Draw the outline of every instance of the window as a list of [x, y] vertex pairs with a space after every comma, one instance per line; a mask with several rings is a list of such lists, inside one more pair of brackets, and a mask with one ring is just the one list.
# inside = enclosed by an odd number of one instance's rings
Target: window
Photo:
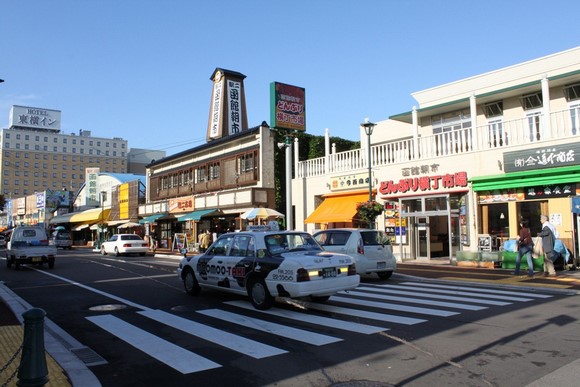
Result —
[[238, 159], [238, 174], [249, 173], [253, 172], [254, 166], [254, 155], [253, 153], [249, 153], [241, 156]]
[[501, 101], [497, 101], [499, 102], [495, 102], [484, 105], [484, 111], [485, 115], [487, 118], [494, 117], [503, 116], [503, 102]]
[[529, 138], [530, 142], [534, 142], [541, 139], [541, 120], [542, 118], [541, 111], [537, 110], [539, 111], [530, 112], [526, 115], [527, 119], [528, 126], [529, 132]]
[[10, 143], [6, 142], [5, 145], [6, 148], [10, 148]]
[[39, 151], [40, 149], [40, 145], [35, 145], [35, 151]]
[[522, 106], [525, 110], [529, 110], [539, 108], [543, 106], [542, 98], [542, 94], [540, 93], [533, 93], [535, 94], [530, 94], [522, 96], [521, 101]]
[[210, 163], [209, 166], [209, 176], [208, 180], [212, 180], [219, 179], [220, 175], [219, 163], [215, 162], [217, 163]]
[[578, 100], [580, 99], [580, 84], [576, 84], [574, 85], [566, 86], [564, 89], [564, 93], [568, 102]]
[[571, 106], [570, 109], [571, 126], [572, 134], [575, 135], [580, 133], [580, 103], [578, 103]]
[[66, 144], [67, 143], [67, 139], [65, 138], [63, 138], [63, 143]]
[[196, 181], [199, 182], [203, 182], [207, 180], [207, 173], [205, 167], [201, 167], [197, 169], [196, 170]]

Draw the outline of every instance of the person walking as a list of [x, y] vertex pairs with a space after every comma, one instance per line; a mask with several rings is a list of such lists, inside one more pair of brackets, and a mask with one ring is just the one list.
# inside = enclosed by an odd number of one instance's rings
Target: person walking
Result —
[[205, 230], [199, 235], [198, 240], [200, 251], [202, 253], [204, 253], [207, 249], [209, 247], [211, 238], [210, 239], [210, 234], [209, 230]]
[[542, 246], [544, 253], [544, 276], [556, 276], [553, 260], [555, 257], [555, 253], [554, 248], [556, 236], [555, 235], [556, 230], [554, 226], [550, 223], [547, 215], [541, 215], [540, 220], [542, 224], [542, 231], [538, 234], [542, 239]]
[[527, 259], [528, 269], [528, 277], [533, 278], [534, 274], [532, 255], [533, 245], [533, 241], [531, 236], [531, 232], [529, 228], [529, 222], [523, 218], [520, 223], [520, 229], [517, 242], [518, 244], [518, 251], [515, 268], [513, 275], [520, 275], [520, 268], [522, 256], [525, 254]]

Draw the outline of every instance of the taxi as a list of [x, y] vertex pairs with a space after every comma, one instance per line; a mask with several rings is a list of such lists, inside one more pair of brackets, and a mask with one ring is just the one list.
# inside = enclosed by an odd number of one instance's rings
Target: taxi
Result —
[[293, 298], [308, 297], [317, 302], [325, 302], [332, 295], [340, 291], [354, 289], [359, 285], [360, 277], [356, 272], [354, 259], [346, 255], [324, 251], [309, 233], [297, 231], [248, 231], [223, 234], [203, 254], [183, 257], [177, 271], [178, 277], [182, 280], [186, 293], [197, 296], [203, 287], [249, 296], [251, 302], [256, 309], [263, 310], [270, 308], [277, 297], [288, 297]]

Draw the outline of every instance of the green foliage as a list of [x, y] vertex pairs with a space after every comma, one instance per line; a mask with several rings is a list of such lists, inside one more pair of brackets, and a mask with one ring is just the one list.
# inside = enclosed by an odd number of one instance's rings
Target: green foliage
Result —
[[374, 222], [377, 216], [384, 212], [384, 205], [381, 204], [373, 200], [373, 201], [362, 202], [357, 204], [357, 214], [359, 218], [363, 221], [367, 222], [370, 224]]
[[[316, 136], [303, 132], [295, 132], [291, 135], [298, 140], [298, 145], [299, 161], [322, 157], [325, 155], [325, 136]], [[276, 189], [275, 198], [276, 210], [285, 213], [286, 207], [285, 158], [285, 149], [280, 149], [276, 146], [274, 159], [275, 165], [275, 185]], [[360, 148], [360, 143], [357, 141], [352, 141], [336, 137], [330, 137], [330, 144], [336, 144], [336, 152], [341, 152]], [[277, 131], [274, 141], [278, 143], [284, 142], [285, 138], [285, 132], [281, 131]], [[291, 168], [294, 168], [294, 161]], [[294, 150], [292, 154], [294, 158]]]

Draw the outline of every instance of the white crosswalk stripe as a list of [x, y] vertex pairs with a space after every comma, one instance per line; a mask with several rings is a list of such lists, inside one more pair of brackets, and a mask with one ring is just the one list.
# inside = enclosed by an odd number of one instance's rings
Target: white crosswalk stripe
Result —
[[201, 314], [237, 324], [246, 327], [252, 328], [264, 332], [268, 332], [280, 336], [293, 339], [299, 341], [318, 346], [332, 343], [342, 341], [342, 339], [316, 333], [279, 324], [269, 322], [217, 309], [211, 309], [209, 310], [197, 311]]
[[[509, 296], [501, 294], [489, 294], [473, 289], [466, 291], [450, 290], [438, 288], [429, 288], [428, 291], [429, 291], [428, 296], [432, 296], [433, 293], [448, 294], [456, 295], [473, 297], [475, 299], [499, 299], [503, 300], [512, 301], [527, 302], [533, 300], [529, 298]], [[409, 287], [402, 285], [378, 285], [379, 287], [393, 289], [409, 289]], [[422, 288], [421, 291], [426, 291], [427, 289]], [[413, 288], [417, 291], [417, 287]]]
[[187, 319], [159, 310], [146, 310], [138, 313], [159, 322], [180, 330], [186, 333], [220, 345], [224, 343], [228, 343], [228, 348], [258, 359], [281, 354], [286, 353], [287, 351], [267, 345], [236, 335]]
[[[389, 330], [387, 328], [357, 323], [319, 316], [307, 314], [303, 312], [297, 312], [277, 308], [258, 312], [292, 320], [305, 322], [321, 326], [355, 332], [363, 334], [371, 334]], [[256, 311], [254, 307], [247, 301], [233, 301], [227, 302], [225, 304], [234, 306], [254, 311]]]
[[158, 337], [132, 325], [118, 318], [111, 315], [95, 316], [87, 317], [88, 320], [152, 357], [160, 361], [182, 373], [187, 374], [221, 367], [221, 365], [214, 362]]
[[[473, 291], [474, 289], [473, 287], [450, 285], [435, 284], [427, 283], [410, 282], [406, 282], [402, 285], [411, 285], [419, 287], [437, 288], [448, 289], [462, 290]], [[521, 292], [512, 291], [506, 290], [482, 288], [477, 288], [477, 293], [486, 293], [506, 295], [513, 295], [520, 296]], [[544, 294], [532, 293], [528, 291], [525, 296], [529, 298], [539, 298], [544, 299], [553, 297], [554, 296]]]
[[[474, 303], [488, 305], [503, 306], [510, 305], [513, 303], [501, 301], [487, 300], [471, 297], [458, 297], [439, 294], [435, 294], [431, 292], [427, 293], [422, 293], [414, 289], [407, 287], [403, 287], [395, 285], [379, 285], [371, 287], [367, 286], [362, 286], [356, 289], [382, 293], [404, 295], [411, 296], [415, 298], [421, 297], [427, 299], [440, 299]], [[406, 290], [397, 290], [399, 289], [408, 289]]]
[[332, 296], [330, 300], [344, 303], [348, 304], [352, 304], [365, 306], [382, 309], [386, 309], [396, 311], [400, 311], [426, 315], [447, 317], [459, 314], [458, 312], [454, 312], [450, 311], [410, 306], [403, 305], [390, 303], [371, 301], [356, 299], [349, 298], [341, 296]]
[[356, 296], [360, 296], [368, 298], [379, 299], [394, 301], [398, 301], [416, 304], [420, 304], [434, 306], [438, 306], [458, 309], [476, 311], [486, 309], [488, 308], [484, 306], [464, 304], [455, 302], [444, 302], [432, 300], [418, 299], [413, 299], [406, 297], [399, 297], [390, 295], [373, 293], [353, 290], [350, 291], [337, 293], [340, 294], [346, 294]]
[[[499, 308], [519, 302], [523, 303], [554, 297], [548, 294], [495, 288], [409, 281], [398, 284], [363, 284], [354, 290], [336, 293], [326, 304], [302, 300], [289, 300], [265, 311], [255, 310], [248, 300], [224, 301], [224, 308], [198, 310], [186, 318], [161, 310], [152, 309], [127, 301], [129, 305], [140, 309], [137, 313], [141, 316], [213, 344], [255, 359], [263, 359], [288, 353], [285, 342], [280, 343], [280, 348], [263, 343], [261, 337], [273, 335], [315, 346], [322, 346], [343, 341], [349, 336], [340, 337], [346, 334], [369, 335], [389, 330], [398, 325], [414, 325], [428, 322], [430, 318], [444, 318], [466, 313], [474, 313], [494, 307]], [[221, 367], [218, 363], [165, 340], [115, 316], [107, 315], [86, 317], [90, 321], [152, 357], [185, 374]], [[251, 339], [241, 334], [232, 333], [240, 325], [247, 336], [250, 328], [254, 333]], [[207, 318], [220, 320], [220, 328], [213, 326]], [[196, 322], [196, 314], [206, 316], [204, 323]], [[300, 328], [292, 326], [292, 322], [300, 322]]]

